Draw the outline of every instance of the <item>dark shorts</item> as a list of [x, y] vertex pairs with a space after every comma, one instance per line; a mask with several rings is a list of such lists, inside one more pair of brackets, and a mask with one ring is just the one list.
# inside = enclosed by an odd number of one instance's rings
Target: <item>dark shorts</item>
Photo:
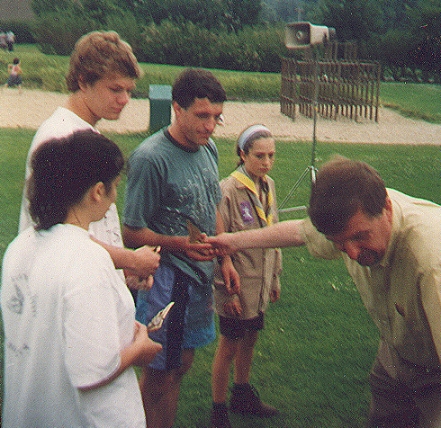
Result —
[[145, 325], [162, 309], [171, 301], [175, 302], [161, 329], [148, 335], [151, 339], [162, 344], [163, 348], [151, 363], [150, 368], [157, 370], [170, 370], [181, 366], [182, 349], [194, 349], [207, 345], [215, 339], [214, 319], [212, 289], [210, 284], [202, 285], [183, 273], [168, 266], [161, 264], [155, 273], [153, 287], [148, 291], [137, 291], [136, 319]]
[[247, 331], [261, 331], [264, 327], [264, 314], [262, 311], [257, 317], [243, 320], [243, 319], [230, 318], [219, 316], [219, 325], [220, 333], [224, 336], [231, 340], [236, 340], [244, 337]]
[[22, 84], [22, 80], [21, 76], [17, 75], [13, 76], [9, 76], [7, 83], [8, 86], [10, 87], [15, 86], [19, 86]]

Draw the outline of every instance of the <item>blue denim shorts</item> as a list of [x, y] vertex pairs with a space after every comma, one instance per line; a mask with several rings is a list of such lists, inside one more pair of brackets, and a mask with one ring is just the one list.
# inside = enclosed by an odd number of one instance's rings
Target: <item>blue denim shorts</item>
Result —
[[175, 302], [160, 330], [149, 334], [152, 340], [162, 344], [163, 348], [156, 356], [150, 364], [150, 368], [158, 370], [168, 370], [179, 367], [182, 363], [181, 359], [182, 349], [192, 349], [202, 347], [212, 342], [216, 337], [214, 321], [213, 300], [211, 284], [201, 285], [192, 278], [169, 266], [161, 264], [155, 273], [153, 287], [148, 291], [139, 291], [137, 295], [136, 318], [139, 322], [146, 324], [162, 309], [171, 301]]

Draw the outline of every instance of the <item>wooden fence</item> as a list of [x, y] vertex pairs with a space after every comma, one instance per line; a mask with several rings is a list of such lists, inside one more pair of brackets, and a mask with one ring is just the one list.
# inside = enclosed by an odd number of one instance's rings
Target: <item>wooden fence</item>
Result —
[[[380, 82], [380, 65], [375, 62], [368, 62], [352, 60], [343, 60], [329, 59], [325, 57], [324, 60], [314, 60], [310, 58], [300, 61], [294, 58], [282, 58], [281, 108], [281, 112], [294, 120], [297, 112], [308, 117], [313, 117], [315, 107], [317, 109], [317, 113], [323, 117], [336, 120], [340, 115], [356, 121], [363, 118], [378, 121], [379, 94]], [[346, 56], [352, 56], [353, 52]]]

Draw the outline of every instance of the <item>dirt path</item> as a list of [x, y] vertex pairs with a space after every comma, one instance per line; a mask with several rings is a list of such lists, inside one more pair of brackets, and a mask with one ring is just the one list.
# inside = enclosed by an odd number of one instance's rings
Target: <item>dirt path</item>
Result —
[[[357, 123], [348, 119], [340, 118], [335, 121], [318, 118], [316, 129], [316, 141], [327, 142], [378, 143], [385, 144], [426, 144], [441, 145], [441, 125], [437, 125], [406, 118], [389, 109], [380, 108], [379, 123], [365, 120]], [[236, 138], [246, 126], [256, 123], [262, 123], [269, 127], [278, 140], [286, 139], [304, 141], [311, 141], [313, 133], [313, 120], [299, 115], [294, 121], [280, 113], [280, 103], [252, 103], [226, 102], [224, 108], [225, 126], [216, 128], [215, 136], [223, 137]], [[68, 95], [34, 90], [24, 90], [20, 95], [16, 89], [2, 89], [0, 93], [0, 127], [22, 128], [37, 129], [40, 124], [53, 113], [56, 107], [65, 104]], [[124, 110], [120, 119], [114, 122], [102, 120], [97, 127], [103, 131], [120, 133], [144, 131], [148, 129], [149, 121], [149, 100], [132, 99]]]

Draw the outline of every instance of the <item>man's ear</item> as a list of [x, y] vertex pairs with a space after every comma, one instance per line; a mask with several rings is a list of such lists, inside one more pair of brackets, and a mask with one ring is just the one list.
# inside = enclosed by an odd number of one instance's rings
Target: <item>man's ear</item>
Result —
[[172, 107], [176, 116], [179, 116], [181, 113], [183, 109], [176, 101], [172, 101]]
[[78, 78], [77, 83], [78, 81], [78, 86], [80, 89], [80, 90], [84, 91], [88, 85], [88, 84], [84, 82], [83, 76], [80, 75]]
[[392, 202], [391, 200], [387, 195], [386, 199], [385, 208], [384, 208], [389, 221], [392, 221], [392, 213], [393, 215]]

